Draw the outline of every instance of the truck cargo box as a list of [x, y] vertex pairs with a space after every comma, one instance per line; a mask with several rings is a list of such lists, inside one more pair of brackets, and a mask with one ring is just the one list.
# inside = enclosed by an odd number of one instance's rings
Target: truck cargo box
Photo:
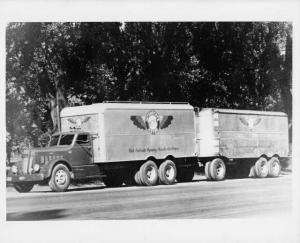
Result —
[[85, 106], [64, 108], [61, 114], [61, 126], [63, 132], [77, 130], [87, 131], [94, 135], [93, 146], [94, 162], [98, 163], [105, 162], [133, 161], [144, 160], [151, 156], [157, 159], [164, 159], [166, 156], [171, 155], [177, 158], [195, 156], [195, 140], [194, 111], [193, 107], [186, 103], [179, 104], [151, 103], [102, 103]]
[[271, 112], [242, 110], [220, 109], [204, 108], [196, 114], [197, 152], [199, 157], [223, 156], [229, 158], [256, 158], [262, 155], [270, 157], [274, 155], [278, 155], [281, 157], [288, 157], [288, 122], [286, 114], [279, 112]]

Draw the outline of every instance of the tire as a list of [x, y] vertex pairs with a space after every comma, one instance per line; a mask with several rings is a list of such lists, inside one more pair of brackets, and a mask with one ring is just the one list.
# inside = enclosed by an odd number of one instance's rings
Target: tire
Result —
[[255, 170], [255, 165], [253, 165], [252, 167], [251, 165], [250, 171], [250, 175], [249, 176], [253, 178], [256, 178], [257, 176]]
[[139, 174], [139, 176], [142, 184], [148, 186], [153, 186], [157, 184], [158, 178], [158, 170], [156, 164], [152, 161], [150, 160], [146, 162], [140, 167]]
[[69, 170], [64, 164], [59, 164], [55, 166], [53, 170], [49, 181], [49, 185], [52, 191], [57, 192], [62, 192], [67, 191], [71, 181], [71, 178]]
[[181, 169], [177, 171], [177, 178], [176, 176], [177, 182], [191, 182], [194, 176], [194, 170], [190, 168], [181, 168]]
[[254, 167], [255, 174], [257, 178], [263, 178], [267, 177], [268, 173], [268, 165], [267, 160], [263, 157], [262, 157], [258, 159], [255, 164]]
[[226, 168], [225, 164], [223, 160], [219, 158], [215, 158], [210, 164], [208, 168], [208, 170], [212, 180], [219, 181], [224, 179], [226, 174]]
[[174, 183], [177, 175], [177, 171], [176, 166], [173, 161], [169, 160], [165, 160], [159, 167], [158, 174], [160, 183], [166, 185], [170, 185]]
[[210, 168], [211, 161], [207, 161], [209, 162], [206, 162], [205, 167], [205, 175], [207, 179], [207, 180], [211, 180], [212, 179], [211, 175], [209, 171], [209, 166]]
[[29, 182], [24, 182], [22, 183], [14, 183], [13, 185], [16, 191], [18, 191], [20, 193], [26, 193], [31, 191], [34, 185], [33, 183]]
[[277, 157], [273, 157], [267, 162], [268, 170], [268, 176], [271, 177], [278, 177], [281, 171], [281, 165], [279, 159]]
[[140, 174], [139, 170], [137, 171], [136, 172], [134, 176], [134, 180], [137, 185], [142, 185], [141, 179], [140, 178]]

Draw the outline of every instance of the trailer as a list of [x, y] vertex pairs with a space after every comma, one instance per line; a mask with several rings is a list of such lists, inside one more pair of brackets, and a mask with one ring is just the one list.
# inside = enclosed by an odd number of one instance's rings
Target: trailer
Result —
[[101, 179], [107, 186], [138, 185], [153, 186], [159, 184], [171, 185], [176, 182], [191, 181], [195, 172], [204, 172], [208, 180], [221, 180], [241, 174], [245, 176], [250, 175], [261, 178], [269, 176], [277, 177], [281, 169], [280, 160], [288, 158], [288, 135], [287, 116], [281, 112], [272, 112], [237, 110], [205, 108], [201, 110], [187, 103], [139, 102], [107, 102], [90, 105], [64, 108], [61, 112], [61, 132], [53, 134], [48, 147], [32, 149], [27, 157], [12, 167], [7, 180], [13, 183], [18, 192], [27, 192], [31, 190], [34, 184], [48, 184], [53, 191], [66, 191], [72, 181], [80, 180]]
[[281, 166], [279, 159], [287, 159], [289, 151], [288, 130], [288, 122], [287, 115], [282, 112], [256, 111], [246, 110], [219, 109], [210, 108], [205, 108], [195, 113], [196, 117], [196, 128], [197, 140], [196, 144], [197, 150], [197, 156], [205, 163], [205, 174], [208, 179], [221, 180], [225, 178], [225, 174], [232, 177], [240, 175], [244, 177], [250, 174], [254, 177], [264, 177], [269, 176], [276, 177], [280, 174]]

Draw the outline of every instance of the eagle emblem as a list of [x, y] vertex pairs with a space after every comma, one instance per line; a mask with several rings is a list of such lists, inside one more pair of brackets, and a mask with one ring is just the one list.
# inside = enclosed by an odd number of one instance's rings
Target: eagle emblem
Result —
[[164, 129], [168, 127], [171, 123], [173, 119], [173, 116], [161, 116], [155, 111], [150, 111], [144, 116], [131, 116], [130, 118], [132, 121], [134, 125], [143, 130], [148, 130], [152, 135], [156, 134], [159, 129]]
[[76, 129], [81, 129], [82, 124], [86, 123], [91, 117], [86, 117], [82, 120], [79, 118], [75, 120], [71, 118], [69, 118], [67, 119], [69, 123], [71, 123], [75, 125], [76, 126], [71, 128]]
[[241, 122], [251, 130], [261, 122], [261, 118], [248, 118], [242, 117], [240, 118], [239, 118]]

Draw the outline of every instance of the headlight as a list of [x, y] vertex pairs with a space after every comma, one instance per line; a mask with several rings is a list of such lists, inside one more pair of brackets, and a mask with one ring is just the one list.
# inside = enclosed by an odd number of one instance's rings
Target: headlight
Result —
[[34, 171], [37, 172], [41, 169], [40, 168], [39, 164], [35, 164], [33, 168]]
[[15, 174], [17, 174], [18, 170], [17, 166], [15, 165], [14, 164], [11, 168], [11, 171]]

